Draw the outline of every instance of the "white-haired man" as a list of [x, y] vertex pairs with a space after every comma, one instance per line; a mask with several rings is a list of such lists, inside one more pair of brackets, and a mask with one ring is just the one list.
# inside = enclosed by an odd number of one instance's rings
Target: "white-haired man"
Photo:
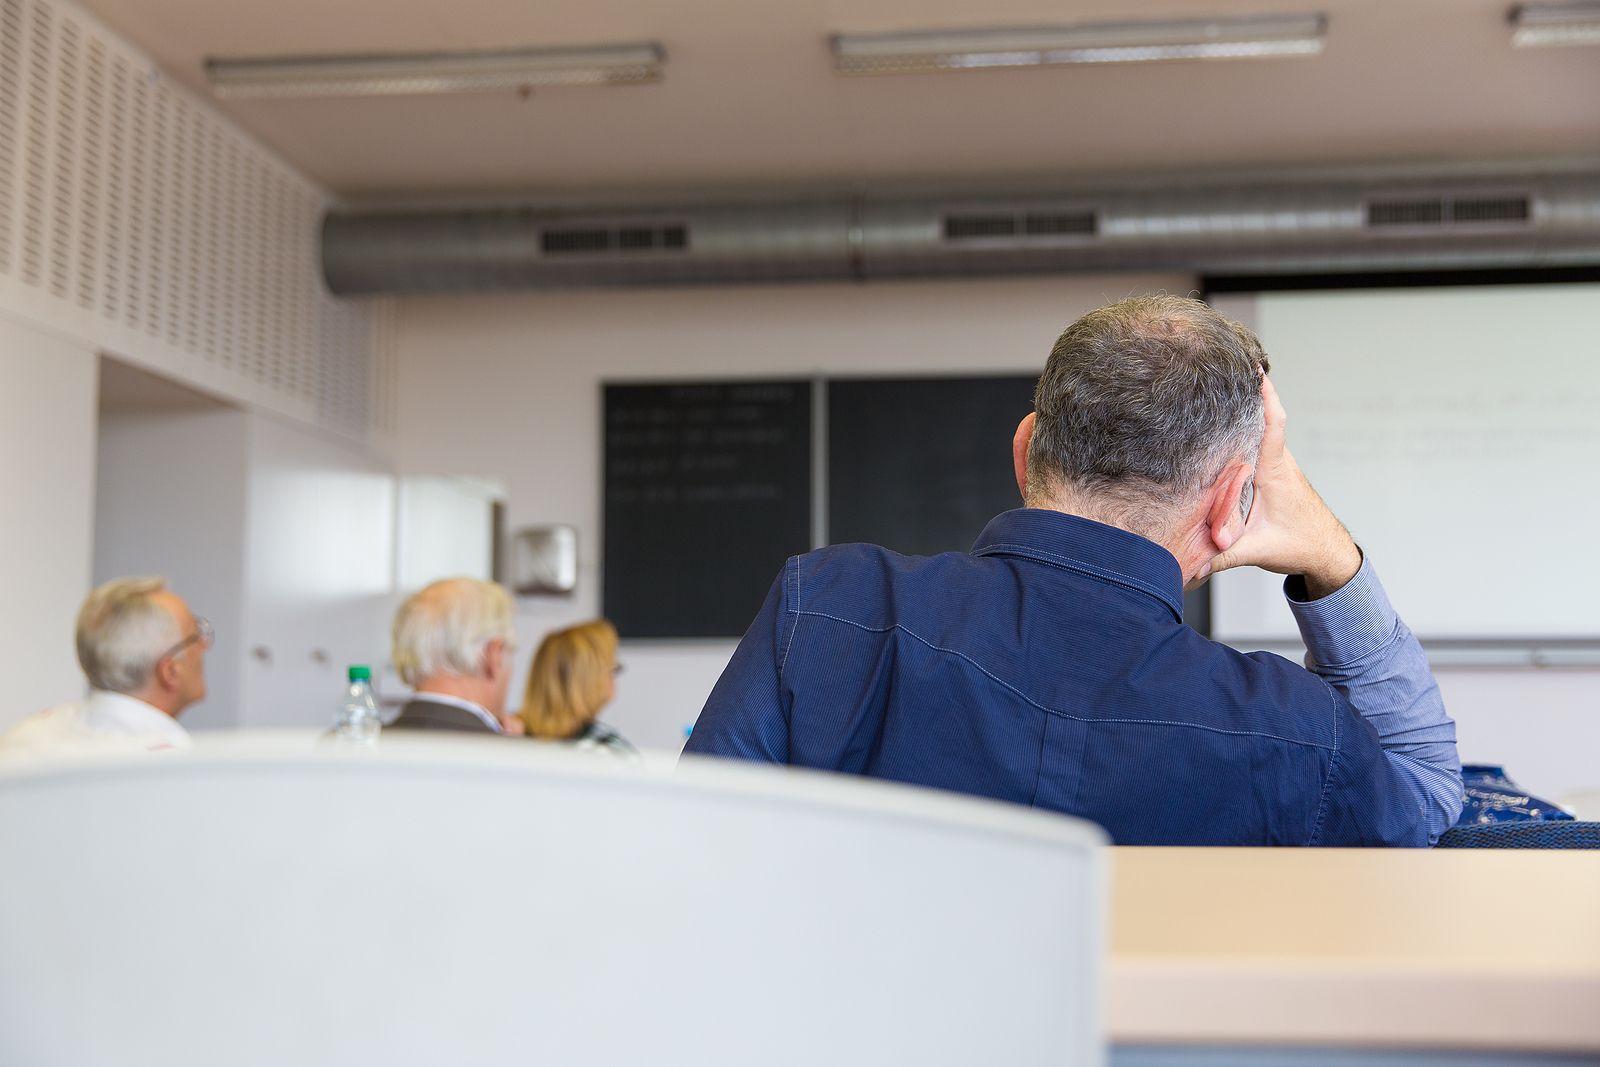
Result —
[[80, 702], [58, 705], [25, 719], [0, 737], [0, 751], [107, 750], [182, 750], [192, 746], [188, 732], [176, 721], [180, 713], [206, 696], [204, 653], [212, 645], [212, 626], [204, 619], [193, 615], [187, 604], [158, 577], [129, 577], [110, 580], [92, 591], [80, 609], [76, 624], [76, 653], [90, 687], [89, 697]]
[[389, 728], [499, 734], [512, 732], [505, 709], [514, 648], [511, 598], [499, 584], [468, 578], [438, 580], [409, 597], [397, 612], [393, 628], [393, 658], [400, 677], [416, 691]]

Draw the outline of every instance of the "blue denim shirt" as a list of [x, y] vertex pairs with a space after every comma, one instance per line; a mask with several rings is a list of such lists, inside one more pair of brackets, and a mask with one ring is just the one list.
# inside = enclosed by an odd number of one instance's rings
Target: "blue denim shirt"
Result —
[[1291, 602], [1309, 649], [1308, 670], [1270, 653], [1243, 654], [1203, 637], [1182, 622], [1182, 580], [1177, 561], [1166, 549], [1131, 533], [1057, 512], [1024, 508], [992, 519], [971, 552], [909, 558], [870, 544], [833, 546], [789, 559], [699, 717], [685, 751], [847, 772], [973, 794], [1077, 815], [1101, 824], [1118, 844], [1428, 845], [1454, 821], [1462, 795], [1453, 728], [1416, 640], [1395, 615], [1368, 563], [1341, 591], [1315, 602]]

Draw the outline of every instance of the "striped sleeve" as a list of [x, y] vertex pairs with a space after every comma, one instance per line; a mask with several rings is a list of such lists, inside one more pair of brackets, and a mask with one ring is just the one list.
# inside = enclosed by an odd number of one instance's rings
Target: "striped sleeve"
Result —
[[1393, 768], [1412, 787], [1432, 843], [1457, 820], [1462, 806], [1462, 789], [1454, 723], [1446, 709], [1420, 644], [1395, 612], [1370, 562], [1364, 558], [1360, 570], [1343, 588], [1318, 600], [1306, 600], [1303, 580], [1293, 575], [1285, 582], [1285, 592], [1307, 648], [1306, 667], [1334, 686], [1374, 729]]

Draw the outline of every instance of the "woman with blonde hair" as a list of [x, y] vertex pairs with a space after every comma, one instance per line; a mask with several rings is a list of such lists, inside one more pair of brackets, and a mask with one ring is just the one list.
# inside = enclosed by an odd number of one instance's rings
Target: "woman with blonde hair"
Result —
[[548, 634], [534, 655], [520, 717], [529, 736], [539, 739], [568, 742], [581, 749], [605, 749], [619, 755], [636, 755], [636, 751], [620, 734], [597, 721], [600, 712], [615, 694], [615, 678], [622, 670], [616, 659], [618, 636], [612, 624], [601, 618]]

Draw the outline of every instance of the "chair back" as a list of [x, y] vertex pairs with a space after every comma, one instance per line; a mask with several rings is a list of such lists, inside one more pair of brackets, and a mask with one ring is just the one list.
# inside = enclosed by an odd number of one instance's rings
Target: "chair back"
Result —
[[1098, 1064], [1105, 904], [1104, 835], [1083, 821], [902, 786], [690, 760], [670, 776], [501, 740], [393, 738], [356, 755], [260, 738], [200, 745], [188, 755], [0, 770], [0, 1063], [182, 1067], [379, 1064], [737, 1065], [766, 1064]]
[[1531, 820], [1461, 825], [1453, 827], [1442, 834], [1434, 847], [1441, 848], [1511, 849], [1600, 849], [1600, 822], [1564, 819], [1556, 821]]

